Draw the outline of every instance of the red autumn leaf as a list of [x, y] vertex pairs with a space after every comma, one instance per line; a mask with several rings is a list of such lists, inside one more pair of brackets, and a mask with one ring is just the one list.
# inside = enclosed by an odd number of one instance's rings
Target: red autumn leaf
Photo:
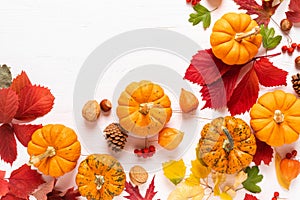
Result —
[[77, 198], [77, 197], [81, 196], [78, 190], [76, 188], [74, 191], [74, 188], [69, 188], [62, 197], [63, 197], [64, 200], [76, 200]]
[[241, 68], [239, 67], [232, 67], [231, 69], [226, 72], [223, 76], [213, 83], [208, 85], [203, 86], [201, 90], [200, 91], [202, 95], [203, 99], [206, 103], [203, 108], [211, 108], [218, 109], [226, 106], [228, 101], [229, 100], [236, 85], [236, 82]]
[[255, 19], [258, 24], [264, 24], [267, 26], [269, 22], [271, 17], [275, 12], [280, 3], [276, 5], [273, 6], [273, 0], [268, 1], [266, 0], [262, 0], [262, 5], [260, 5], [254, 0], [234, 0], [234, 2], [240, 6], [239, 9], [242, 9], [247, 11], [246, 13], [250, 15], [257, 15], [257, 19], [256, 17]]
[[41, 124], [39, 125], [23, 124], [25, 125], [13, 124], [13, 128], [17, 138], [23, 146], [27, 147], [28, 143], [31, 139], [32, 134], [38, 129], [44, 127]]
[[0, 123], [10, 123], [15, 115], [18, 109], [18, 97], [16, 93], [10, 88], [2, 88], [4, 89], [0, 89]]
[[29, 198], [19, 198], [14, 195], [15, 194], [8, 193], [8, 194], [1, 198], [1, 200], [26, 200]]
[[244, 200], [259, 200], [254, 196], [249, 194], [245, 194]]
[[155, 187], [154, 185], [154, 181], [155, 177], [154, 175], [150, 185], [149, 186], [146, 192], [145, 197], [142, 197], [142, 195], [140, 193], [138, 186], [134, 186], [130, 183], [132, 182], [126, 182], [125, 185], [125, 191], [130, 195], [128, 196], [123, 196], [127, 199], [134, 200], [152, 200], [157, 192], [154, 192]]
[[232, 95], [230, 99], [227, 104], [228, 109], [233, 117], [233, 115], [244, 113], [246, 110], [247, 112], [256, 101], [258, 97], [259, 88], [258, 79], [254, 69], [252, 67], [243, 77], [241, 81], [239, 83], [234, 90]]
[[12, 164], [15, 160], [17, 156], [17, 150], [16, 141], [13, 133], [13, 128], [8, 124], [2, 124], [0, 127], [0, 153], [1, 159], [8, 163]]
[[0, 169], [0, 197], [3, 196], [5, 196], [9, 191], [8, 184], [7, 180], [3, 179], [5, 178], [5, 171], [1, 171]]
[[26, 163], [19, 168], [11, 173], [11, 175], [9, 179], [9, 183], [10, 193], [14, 194], [16, 197], [21, 198], [27, 199], [30, 194], [36, 189], [38, 188], [38, 186], [44, 183], [44, 180], [42, 179], [42, 175], [37, 172], [36, 170], [32, 170]]
[[50, 180], [45, 183], [41, 184], [38, 189], [39, 190], [37, 190], [32, 194], [36, 199], [41, 200], [46, 200], [48, 199], [47, 194], [51, 192], [53, 189], [55, 184], [55, 180], [56, 179], [52, 178]]
[[269, 165], [273, 157], [273, 151], [272, 147], [264, 142], [259, 140], [256, 137], [256, 142], [257, 148], [256, 153], [253, 158], [253, 161], [257, 166], [261, 164], [262, 160], [266, 165]]
[[270, 62], [268, 58], [261, 58], [261, 59], [254, 61], [254, 66], [253, 66], [258, 78], [260, 84], [267, 87], [274, 86], [283, 85], [287, 86], [286, 79], [288, 72], [285, 71], [281, 69], [275, 67], [272, 62]]
[[187, 70], [186, 71], [184, 78], [194, 83], [201, 85], [210, 84], [214, 82], [220, 78], [223, 74], [233, 67], [225, 64], [220, 60], [214, 56], [211, 49], [206, 49], [208, 50], [203, 50], [199, 51], [196, 55], [194, 55], [192, 59], [191, 64]]
[[19, 98], [19, 108], [15, 117], [16, 119], [21, 120], [33, 120], [46, 114], [52, 109], [54, 102], [54, 97], [51, 93], [49, 89], [39, 86], [34, 86], [28, 86], [24, 88], [20, 91]]
[[291, 21], [295, 23], [299, 23], [300, 21], [300, 4], [299, 0], [290, 0], [289, 9], [288, 13], [287, 11], [286, 14], [287, 18]]
[[30, 86], [31, 84], [31, 83], [27, 75], [23, 70], [20, 75], [18, 75], [15, 79], [14, 78], [10, 87], [18, 94], [20, 93], [21, 89], [25, 88], [23, 87]]

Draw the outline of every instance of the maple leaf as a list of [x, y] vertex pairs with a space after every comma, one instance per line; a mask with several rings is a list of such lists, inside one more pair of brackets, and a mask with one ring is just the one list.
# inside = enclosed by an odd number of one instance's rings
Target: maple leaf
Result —
[[19, 108], [16, 114], [15, 118], [19, 120], [33, 120], [46, 114], [52, 109], [54, 102], [54, 97], [51, 93], [49, 89], [39, 86], [34, 86], [29, 86], [25, 87], [20, 91], [19, 96]]
[[243, 77], [241, 81], [239, 83], [234, 90], [230, 99], [227, 104], [227, 106], [232, 116], [235, 115], [240, 114], [244, 112], [249, 110], [251, 107], [256, 101], [258, 97], [259, 88], [258, 79], [254, 69], [252, 67]]
[[268, 1], [266, 0], [262, 0], [262, 5], [260, 5], [254, 0], [234, 0], [234, 2], [240, 6], [239, 9], [242, 9], [247, 11], [246, 13], [250, 15], [257, 15], [257, 18], [253, 19], [260, 25], [261, 24], [268, 25], [269, 22], [271, 17], [275, 12], [280, 3], [273, 5], [273, 0]]
[[25, 124], [21, 125], [17, 124], [13, 124], [13, 127], [15, 134], [17, 138], [23, 146], [27, 147], [28, 144], [31, 139], [32, 134], [38, 129], [44, 127], [41, 124], [39, 125]]
[[286, 80], [286, 78], [288, 74], [289, 73], [285, 71], [274, 66], [273, 63], [270, 62], [268, 58], [263, 57], [255, 61], [254, 62], [254, 66], [253, 66], [258, 78], [260, 84], [267, 87], [282, 85], [287, 85]]
[[254, 196], [246, 193], [244, 199], [245, 200], [259, 200]]
[[219, 79], [222, 75], [232, 68], [232, 66], [227, 65], [223, 63], [220, 59], [216, 58], [212, 52], [212, 49], [208, 49], [204, 50], [198, 51], [198, 53], [194, 55], [191, 61], [191, 65], [189, 67], [186, 71], [184, 78], [194, 83], [196, 83], [203, 86], [203, 85], [210, 84], [214, 82]]
[[253, 158], [253, 162], [257, 165], [260, 165], [262, 161], [267, 165], [269, 165], [273, 157], [273, 151], [272, 147], [264, 142], [263, 142], [256, 138], [256, 142], [257, 148], [256, 152]]
[[8, 123], [12, 120], [18, 109], [18, 97], [17, 95], [12, 89], [8, 88], [2, 88], [4, 89], [0, 89], [0, 123]]
[[248, 175], [247, 179], [242, 183], [245, 189], [253, 193], [257, 193], [261, 192], [261, 188], [256, 184], [260, 182], [261, 182], [263, 178], [263, 175], [259, 174], [261, 175], [257, 174], [259, 173], [259, 169], [258, 166], [254, 166], [252, 167], [247, 167], [245, 170], [245, 171]]
[[10, 193], [14, 194], [16, 197], [20, 198], [27, 199], [29, 195], [30, 194], [36, 189], [37, 189], [40, 184], [44, 183], [44, 180], [42, 179], [42, 175], [37, 172], [36, 170], [32, 170], [26, 163], [19, 168], [13, 171], [9, 179], [9, 185]]
[[3, 179], [5, 178], [5, 171], [1, 171], [0, 169], [0, 197], [3, 196], [5, 196], [9, 191], [8, 183], [7, 180]]
[[152, 200], [156, 194], [158, 192], [154, 192], [155, 186], [154, 187], [154, 182], [155, 176], [153, 176], [151, 183], [148, 188], [146, 192], [145, 197], [143, 197], [140, 193], [138, 186], [134, 186], [130, 183], [132, 182], [126, 182], [125, 185], [125, 191], [130, 195], [128, 196], [123, 196], [127, 199], [134, 200]]
[[203, 23], [203, 27], [204, 29], [209, 27], [211, 23], [211, 12], [205, 7], [199, 4], [197, 4], [192, 8], [198, 13], [194, 13], [190, 14], [189, 23], [190, 21], [193, 25], [194, 26], [198, 24], [202, 21]]
[[1, 159], [8, 163], [12, 164], [15, 160], [17, 156], [17, 154], [16, 141], [14, 136], [12, 127], [8, 124], [2, 124], [0, 127], [0, 153]]
[[3, 88], [5, 88], [10, 87], [12, 80], [12, 75], [10, 70], [8, 66], [7, 65], [3, 65], [1, 66], [0, 64], [0, 89]]
[[32, 194], [36, 199], [41, 200], [46, 200], [48, 199], [47, 194], [49, 194], [53, 189], [55, 185], [55, 180], [56, 180], [55, 178], [51, 178], [51, 179], [44, 183], [40, 185], [38, 189]]
[[14, 78], [10, 87], [18, 94], [19, 94], [19, 93], [24, 87], [32, 85], [27, 75], [23, 70], [20, 75], [19, 75], [15, 78]]
[[8, 193], [8, 194], [1, 198], [1, 200], [26, 200], [29, 198], [23, 199], [25, 198], [19, 198], [14, 195], [15, 194]]
[[299, 0], [290, 0], [289, 9], [288, 13], [287, 11], [286, 13], [286, 17], [291, 21], [295, 23], [299, 23], [300, 21], [300, 5]]

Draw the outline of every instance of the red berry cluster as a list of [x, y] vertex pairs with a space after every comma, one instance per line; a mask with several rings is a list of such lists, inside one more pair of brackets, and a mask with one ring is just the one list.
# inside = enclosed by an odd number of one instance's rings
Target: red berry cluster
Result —
[[138, 157], [149, 158], [147, 157], [152, 157], [156, 151], [156, 150], [155, 146], [151, 145], [148, 147], [147, 147], [140, 149], [134, 149], [134, 154], [138, 156]]
[[274, 194], [271, 200], [277, 200], [277, 199], [279, 196], [279, 192], [275, 191], [277, 192], [274, 192]]
[[289, 159], [295, 158], [297, 155], [297, 150], [293, 150], [290, 152], [286, 153], [286, 158]]
[[300, 44], [294, 43], [293, 43], [289, 46], [286, 45], [282, 46], [282, 52], [285, 52], [283, 53], [288, 52], [290, 54], [292, 54], [296, 48], [299, 52], [300, 50]]
[[194, 6], [200, 2], [202, 0], [186, 0], [187, 3], [190, 3]]

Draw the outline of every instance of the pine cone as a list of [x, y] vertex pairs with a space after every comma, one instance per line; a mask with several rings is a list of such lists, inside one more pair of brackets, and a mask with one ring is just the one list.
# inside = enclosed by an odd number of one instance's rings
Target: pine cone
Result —
[[127, 141], [128, 134], [127, 134], [128, 132], [124, 129], [117, 123], [110, 123], [104, 130], [104, 135], [110, 147], [112, 147], [112, 150], [117, 151], [115, 152], [122, 150], [124, 147]]
[[298, 72], [297, 74], [292, 76], [292, 80], [293, 88], [298, 95], [299, 97], [300, 95], [300, 75]]

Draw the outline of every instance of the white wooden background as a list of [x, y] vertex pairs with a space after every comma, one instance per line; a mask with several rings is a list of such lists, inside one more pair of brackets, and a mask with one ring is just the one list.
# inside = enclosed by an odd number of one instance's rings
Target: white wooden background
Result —
[[[46, 124], [51, 123], [62, 123], [71, 127], [75, 127], [72, 114], [73, 90], [76, 78], [83, 63], [90, 53], [103, 42], [120, 33], [141, 28], [158, 28], [176, 31], [190, 38], [205, 48], [209, 48], [209, 36], [212, 29], [203, 30], [202, 25], [193, 27], [188, 21], [189, 14], [193, 11], [191, 7], [186, 5], [185, 0], [88, 0], [0, 0], [0, 63], [10, 65], [14, 77], [24, 69], [32, 82], [49, 87], [56, 99], [54, 107], [50, 113], [34, 122]], [[261, 199], [271, 199], [275, 190], [280, 192], [280, 196], [290, 199], [295, 199], [300, 182], [295, 179], [290, 192], [282, 190], [276, 181], [273, 162], [269, 167], [264, 166], [260, 167], [264, 176], [262, 183], [263, 193], [256, 195]], [[236, 5], [230, 0], [202, 0], [203, 4], [211, 10], [219, 5], [218, 10], [212, 13], [212, 23], [228, 11], [238, 11]], [[300, 53], [296, 52], [291, 56], [285, 56], [272, 59], [277, 66], [289, 71], [287, 91], [293, 92], [291, 88], [290, 75], [296, 73], [293, 61]], [[156, 197], [165, 200], [174, 186], [164, 177], [162, 172], [158, 172], [156, 176], [156, 190], [158, 190]], [[10, 171], [17, 168], [29, 160], [25, 148], [19, 145], [17, 161], [11, 166], [0, 161], [0, 169]], [[60, 179], [58, 184], [60, 188], [75, 186], [74, 178], [76, 170]], [[283, 2], [273, 18], [278, 22], [285, 17], [284, 12], [288, 6], [287, 2]], [[291, 30], [291, 34], [295, 42], [300, 42], [300, 30], [298, 25]], [[187, 164], [194, 156], [194, 150], [190, 150], [184, 158]], [[243, 199], [244, 192], [240, 192], [236, 199]], [[272, 21], [269, 25], [279, 31]], [[147, 184], [140, 189], [145, 192]], [[284, 37], [281, 43], [286, 43]], [[280, 51], [279, 47], [274, 53]], [[247, 116], [241, 116], [247, 120]], [[266, 90], [262, 88], [262, 93]], [[85, 154], [85, 148], [82, 153]]]

